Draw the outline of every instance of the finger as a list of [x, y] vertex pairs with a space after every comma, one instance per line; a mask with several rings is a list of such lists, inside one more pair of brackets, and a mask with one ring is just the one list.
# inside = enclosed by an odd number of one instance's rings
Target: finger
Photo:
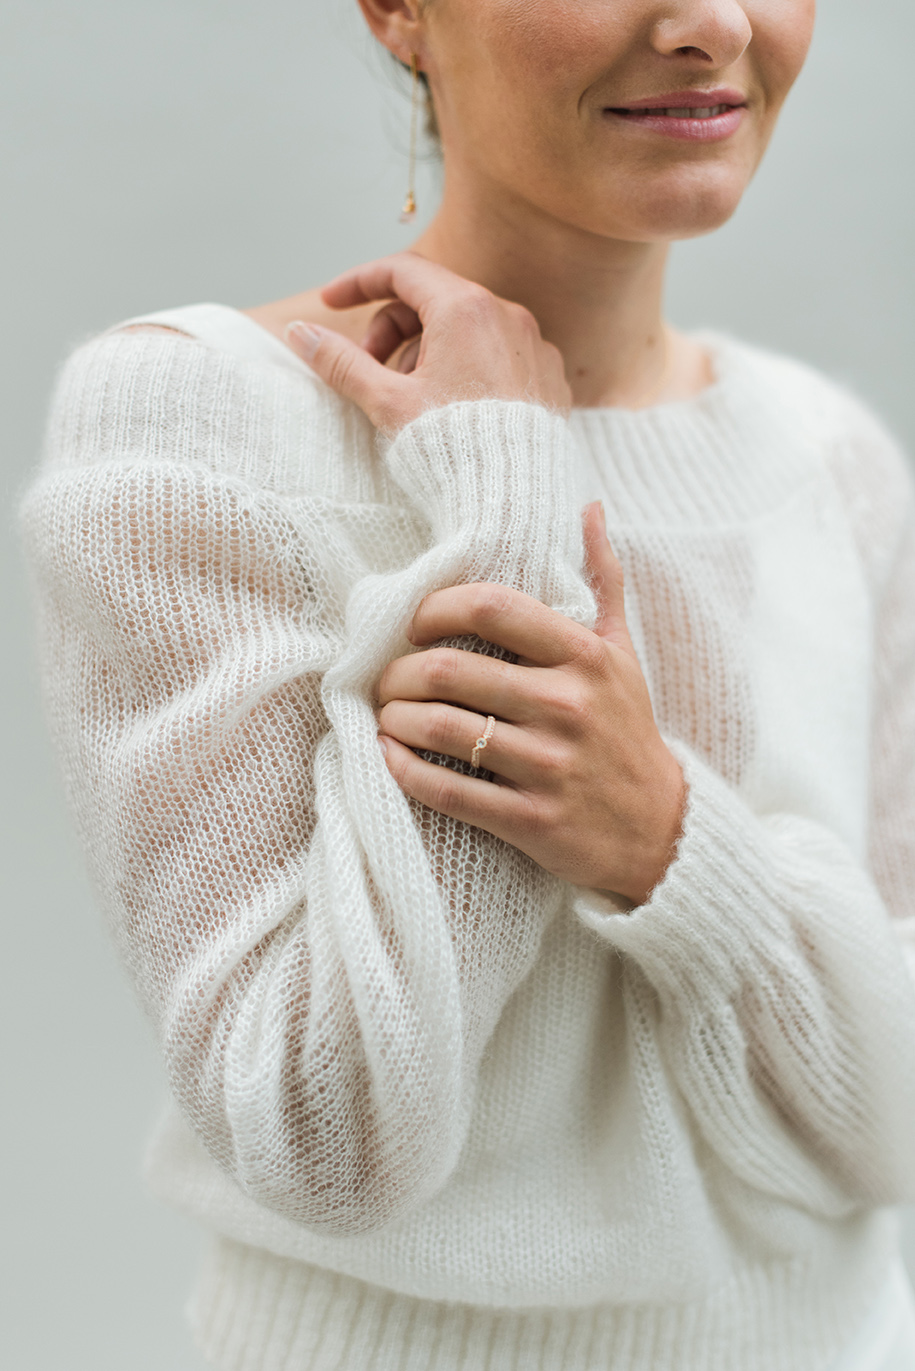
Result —
[[583, 513], [583, 527], [587, 572], [598, 603], [598, 617], [594, 631], [603, 638], [627, 650], [633, 650], [625, 616], [624, 591], [624, 572], [621, 564], [613, 552], [607, 535], [603, 505], [599, 500], [587, 505]]
[[407, 629], [407, 637], [418, 646], [446, 637], [471, 634], [502, 647], [538, 666], [555, 667], [579, 659], [593, 644], [594, 634], [536, 600], [512, 588], [484, 582], [453, 586], [432, 592], [420, 602]]
[[421, 338], [411, 340], [404, 349], [397, 361], [396, 368], [401, 374], [408, 374], [415, 370], [419, 359], [422, 343]]
[[414, 252], [404, 252], [385, 257], [349, 270], [325, 285], [320, 292], [323, 302], [332, 308], [343, 309], [375, 300], [400, 299], [416, 311], [421, 319], [432, 302], [467, 290], [467, 282], [446, 268], [430, 262]]
[[378, 682], [376, 693], [379, 705], [383, 706], [393, 700], [416, 701], [441, 701], [486, 715], [492, 714], [524, 727], [543, 719], [545, 702], [549, 695], [541, 668], [516, 665], [472, 651], [443, 647], [410, 654], [396, 659], [387, 666]]
[[421, 332], [422, 325], [416, 312], [401, 301], [392, 301], [381, 309], [373, 318], [361, 342], [362, 348], [382, 363], [386, 363], [392, 355], [407, 339], [411, 339]]
[[286, 337], [291, 346], [330, 387], [362, 408], [374, 425], [384, 431], [388, 430], [395, 389], [401, 383], [393, 371], [385, 367], [355, 343], [336, 332], [316, 325], [295, 320], [287, 326]]
[[[412, 749], [426, 750], [467, 762], [472, 762], [474, 750], [484, 736], [489, 716], [442, 703], [416, 703], [395, 699], [383, 708], [379, 717], [379, 729], [384, 735], [393, 737]], [[477, 766], [515, 784], [532, 785], [537, 779], [536, 751], [522, 730], [497, 719], [488, 739], [479, 748]]]
[[455, 819], [481, 828], [508, 842], [517, 841], [518, 835], [530, 828], [530, 801], [525, 793], [510, 786], [494, 784], [482, 778], [463, 776], [451, 769], [419, 758], [412, 750], [388, 735], [381, 735], [385, 748], [385, 759], [389, 770], [397, 783], [405, 793], [434, 810]]

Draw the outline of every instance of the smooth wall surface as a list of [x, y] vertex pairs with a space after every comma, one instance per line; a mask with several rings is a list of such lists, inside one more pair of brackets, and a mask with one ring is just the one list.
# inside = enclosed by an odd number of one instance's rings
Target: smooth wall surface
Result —
[[[70, 828], [44, 733], [31, 658], [23, 583], [10, 510], [37, 452], [46, 397], [58, 362], [80, 337], [135, 312], [207, 299], [243, 306], [294, 292], [351, 264], [409, 243], [396, 218], [404, 191], [408, 111], [403, 84], [363, 34], [354, 0], [5, 0], [0, 13], [0, 157], [2, 161], [2, 405], [4, 688], [4, 894], [5, 1196], [0, 1361], [21, 1371], [200, 1371], [181, 1318], [198, 1240], [191, 1226], [147, 1199], [138, 1180], [138, 1158], [164, 1087], [151, 1039], [108, 947]], [[804, 357], [853, 384], [915, 448], [912, 171], [910, 90], [915, 14], [911, 0], [823, 0], [816, 46], [763, 169], [735, 220], [714, 237], [676, 249], [670, 294], [672, 319], [685, 326], [714, 325]], [[433, 205], [436, 176], [430, 165], [420, 185], [423, 210]]]

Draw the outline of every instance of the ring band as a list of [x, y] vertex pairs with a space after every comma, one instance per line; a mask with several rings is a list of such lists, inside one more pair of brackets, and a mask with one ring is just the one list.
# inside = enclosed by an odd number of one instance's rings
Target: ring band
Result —
[[488, 715], [485, 730], [481, 736], [477, 738], [471, 757], [471, 765], [475, 768], [479, 768], [479, 755], [482, 750], [486, 748], [494, 730], [495, 724], [494, 716]]

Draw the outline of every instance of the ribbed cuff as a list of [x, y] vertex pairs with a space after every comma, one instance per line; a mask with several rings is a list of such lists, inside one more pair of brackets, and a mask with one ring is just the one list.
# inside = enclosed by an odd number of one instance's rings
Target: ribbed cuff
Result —
[[[398, 434], [385, 455], [389, 470], [411, 502], [424, 513], [438, 541], [459, 528], [523, 528], [528, 535], [558, 537], [573, 511], [570, 453], [572, 440], [566, 420], [544, 407], [524, 402], [490, 400], [457, 402], [421, 415]], [[580, 534], [566, 549], [571, 554], [580, 542]]]
[[694, 1001], [704, 998], [711, 983], [722, 1000], [738, 989], [762, 941], [778, 935], [766, 916], [778, 916], [767, 894], [774, 874], [770, 840], [757, 818], [727, 782], [678, 739], [665, 738], [665, 743], [681, 765], [688, 790], [681, 835], [669, 867], [644, 904], [634, 907], [591, 890], [578, 890], [574, 908], [584, 923], [635, 960], [658, 989]]
[[402, 431], [386, 451], [389, 472], [430, 524], [433, 562], [424, 571], [431, 585], [488, 582], [511, 587], [590, 628], [596, 618], [596, 602], [583, 574], [584, 554], [582, 515], [573, 468], [574, 443], [565, 419], [543, 407], [527, 403], [490, 400], [458, 403], [425, 413]]

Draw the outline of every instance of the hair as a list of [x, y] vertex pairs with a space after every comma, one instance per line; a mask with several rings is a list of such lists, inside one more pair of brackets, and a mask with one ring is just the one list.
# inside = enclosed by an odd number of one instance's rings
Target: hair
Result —
[[[423, 90], [424, 114], [424, 131], [426, 136], [437, 145], [440, 151], [440, 134], [430, 87], [425, 71], [418, 74]], [[394, 56], [395, 63], [404, 71], [410, 74], [410, 67]]]

